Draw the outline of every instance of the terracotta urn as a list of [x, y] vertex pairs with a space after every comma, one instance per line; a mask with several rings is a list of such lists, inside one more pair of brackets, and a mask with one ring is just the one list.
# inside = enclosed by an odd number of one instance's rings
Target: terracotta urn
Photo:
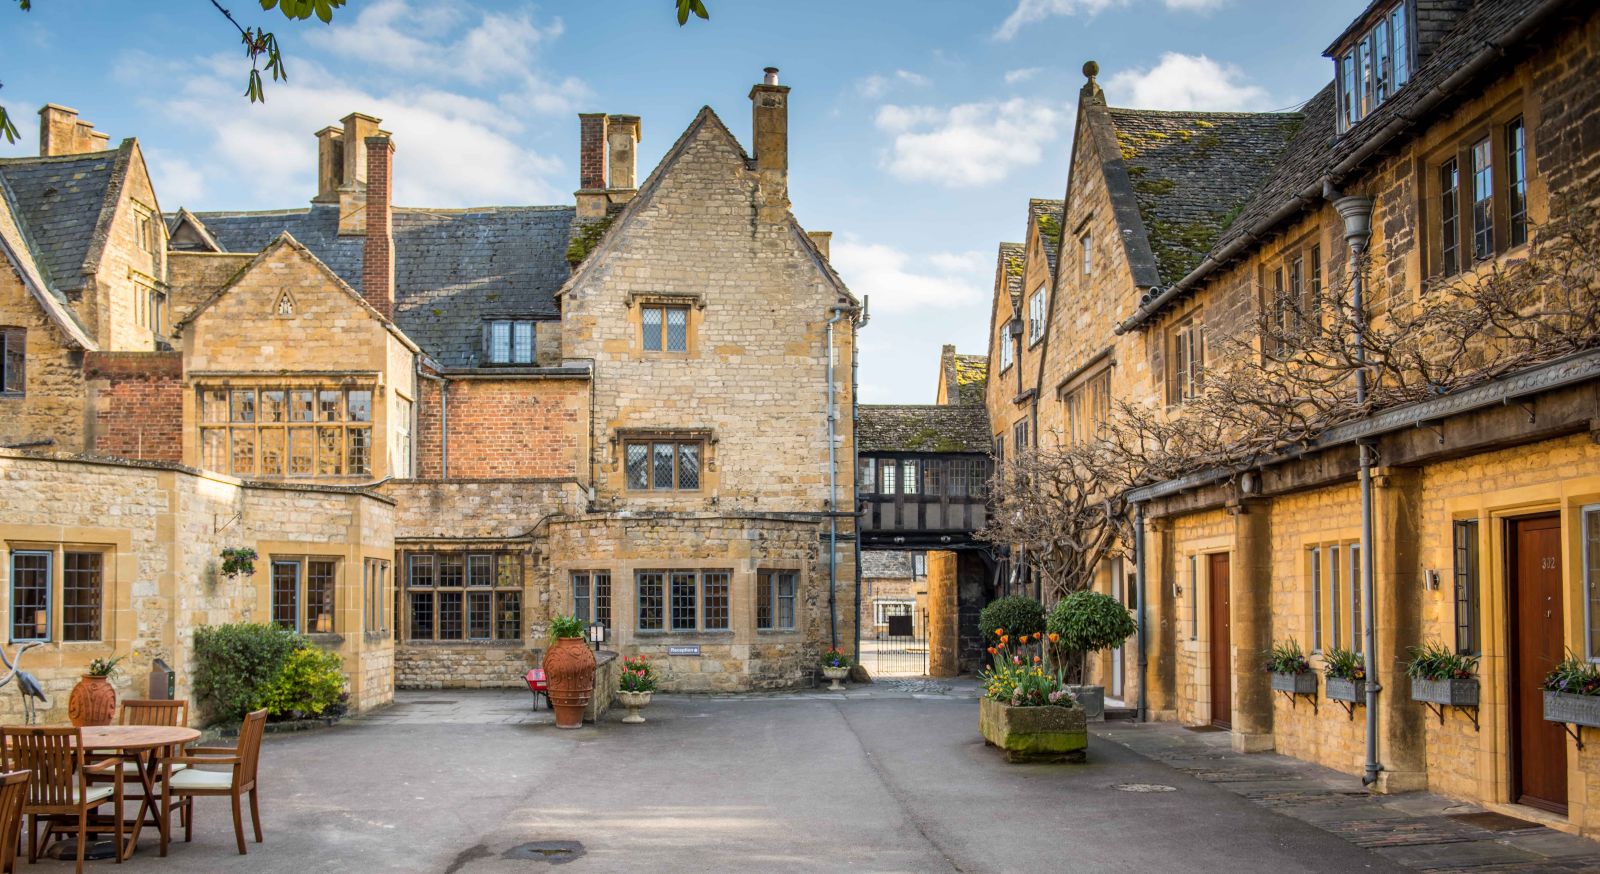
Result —
[[71, 692], [68, 703], [68, 715], [72, 725], [79, 727], [111, 725], [115, 715], [117, 703], [116, 693], [107, 676], [84, 674]]
[[556, 727], [566, 729], [582, 728], [585, 709], [592, 697], [596, 667], [595, 656], [581, 637], [556, 638], [544, 656], [543, 665], [548, 686], [548, 699], [555, 713]]
[[626, 691], [618, 691], [619, 700], [627, 710], [627, 714], [621, 721], [628, 724], [640, 724], [646, 722], [645, 718], [640, 715], [639, 710], [649, 705], [653, 693], [649, 691], [636, 692]]

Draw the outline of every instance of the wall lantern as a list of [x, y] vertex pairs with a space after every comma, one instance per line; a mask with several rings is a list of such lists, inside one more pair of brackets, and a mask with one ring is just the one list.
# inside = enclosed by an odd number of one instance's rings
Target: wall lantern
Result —
[[606, 626], [598, 621], [588, 625], [588, 635], [589, 639], [594, 645], [595, 650], [598, 652], [600, 648], [600, 644], [605, 641], [606, 631]]
[[1424, 579], [1425, 589], [1431, 591], [1438, 591], [1441, 586], [1441, 575], [1439, 570], [1435, 569], [1426, 569], [1424, 572]]

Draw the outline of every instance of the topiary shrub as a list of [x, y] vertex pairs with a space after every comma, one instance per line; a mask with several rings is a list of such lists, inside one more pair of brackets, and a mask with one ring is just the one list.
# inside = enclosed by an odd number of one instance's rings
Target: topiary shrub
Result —
[[298, 636], [292, 632], [270, 624], [237, 623], [198, 628], [194, 634], [195, 663], [194, 693], [198, 704], [212, 722], [234, 722], [258, 707], [263, 692], [279, 679], [290, 656], [301, 645]]
[[276, 680], [263, 689], [258, 706], [266, 708], [272, 717], [302, 718], [319, 716], [341, 701], [346, 683], [341, 656], [314, 646], [302, 646], [290, 653]]
[[1085, 659], [1089, 653], [1110, 649], [1120, 645], [1136, 632], [1137, 627], [1128, 609], [1117, 599], [1101, 593], [1085, 590], [1072, 593], [1059, 601], [1051, 612], [1047, 623], [1048, 631], [1060, 639], [1051, 639], [1067, 657], [1068, 673], [1082, 683]]
[[1014, 639], [1045, 631], [1045, 610], [1037, 600], [1021, 596], [1007, 596], [992, 602], [979, 613], [979, 628], [987, 644], [998, 643], [997, 629], [1001, 629]]

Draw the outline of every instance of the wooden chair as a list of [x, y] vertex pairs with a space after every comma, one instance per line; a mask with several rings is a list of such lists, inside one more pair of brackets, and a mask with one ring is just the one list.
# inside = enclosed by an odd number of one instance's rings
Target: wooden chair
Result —
[[[192, 828], [195, 814], [194, 801], [195, 796], [231, 796], [235, 835], [240, 855], [247, 853], [242, 821], [241, 798], [247, 792], [256, 843], [263, 842], [258, 799], [257, 768], [267, 712], [263, 709], [247, 714], [240, 728], [237, 745], [232, 748], [192, 747], [186, 754], [168, 758], [164, 765], [162, 853], [166, 850], [166, 834], [170, 831], [171, 811], [175, 803], [182, 814], [186, 842], [192, 840]], [[203, 770], [201, 765], [225, 765], [231, 768], [227, 771]], [[182, 770], [173, 770], [179, 765], [189, 766]]]
[[[52, 835], [75, 833], [77, 844], [77, 873], [81, 874], [87, 846], [91, 812], [108, 802], [114, 805], [113, 818], [118, 864], [125, 858], [128, 849], [123, 841], [124, 817], [122, 761], [113, 757], [90, 765], [86, 760], [81, 729], [74, 727], [0, 726], [0, 752], [10, 768], [29, 772], [28, 795], [21, 812], [28, 816], [29, 863], [35, 862]], [[89, 776], [107, 774], [113, 777], [112, 785], [89, 785]], [[40, 840], [37, 826], [42, 818], [48, 827]]]
[[26, 770], [0, 774], [0, 873], [15, 874], [23, 810], [27, 797], [27, 785], [31, 776]]
[[[138, 725], [184, 727], [188, 725], [189, 704], [188, 700], [146, 699], [129, 699], [121, 702], [117, 722], [121, 725]], [[142, 788], [138, 782], [141, 763], [136, 759], [124, 759], [122, 767], [124, 778], [133, 781], [134, 794], [125, 794], [125, 800], [137, 804], [144, 800]], [[182, 754], [181, 745], [174, 745], [161, 753], [163, 759]], [[159, 807], [152, 802], [151, 815], [159, 819]], [[171, 768], [174, 772], [185, 769], [185, 765], [179, 764]], [[95, 777], [90, 782], [104, 781], [109, 778]], [[162, 778], [164, 772], [158, 771], [156, 775], [157, 781]], [[148, 821], [159, 827], [161, 823]]]

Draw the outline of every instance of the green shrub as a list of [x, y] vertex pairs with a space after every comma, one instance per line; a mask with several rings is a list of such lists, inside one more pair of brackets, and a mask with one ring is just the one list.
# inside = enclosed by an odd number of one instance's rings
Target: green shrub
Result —
[[1007, 596], [992, 602], [979, 613], [979, 628], [983, 635], [985, 643], [990, 645], [998, 643], [997, 629], [1004, 629], [1004, 633], [1015, 639], [1036, 633], [1042, 633], [1045, 629], [1045, 614], [1043, 606], [1036, 600], [1021, 596]]
[[1136, 632], [1137, 627], [1129, 610], [1115, 598], [1105, 594], [1085, 590], [1069, 594], [1055, 605], [1048, 618], [1047, 631], [1059, 635], [1059, 641], [1052, 641], [1068, 652], [1082, 654], [1106, 650], [1119, 646]]
[[276, 682], [290, 656], [301, 644], [295, 633], [270, 624], [239, 623], [198, 628], [194, 634], [196, 668], [194, 690], [197, 702], [212, 722], [234, 722], [258, 707], [263, 691]]
[[271, 716], [278, 717], [301, 718], [319, 716], [338, 703], [343, 695], [346, 681], [340, 655], [315, 646], [305, 645], [291, 652], [276, 680], [263, 688], [258, 706], [266, 708]]
[[587, 634], [587, 625], [575, 616], [569, 617], [558, 616], [551, 619], [549, 627], [549, 635], [551, 639], [568, 638], [584, 638]]

